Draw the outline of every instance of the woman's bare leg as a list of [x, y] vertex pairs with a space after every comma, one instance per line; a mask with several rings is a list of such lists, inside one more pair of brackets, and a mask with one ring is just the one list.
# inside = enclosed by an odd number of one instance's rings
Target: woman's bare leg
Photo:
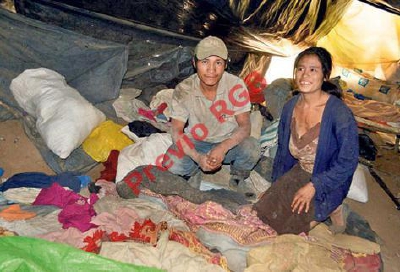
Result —
[[320, 223], [321, 222], [315, 221], [311, 221], [310, 224], [310, 230], [314, 228], [314, 227]]
[[342, 233], [345, 231], [347, 223], [347, 218], [349, 214], [349, 207], [345, 204], [343, 204], [339, 206], [330, 214], [331, 222], [332, 220], [332, 225], [329, 227], [330, 231], [334, 234]]
[[333, 225], [338, 226], [344, 226], [346, 222], [344, 222], [343, 213], [343, 205], [339, 205], [330, 215], [330, 218], [332, 222]]

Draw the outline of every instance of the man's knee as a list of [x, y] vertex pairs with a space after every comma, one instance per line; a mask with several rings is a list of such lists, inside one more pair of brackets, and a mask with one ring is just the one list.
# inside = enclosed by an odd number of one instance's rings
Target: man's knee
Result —
[[193, 171], [194, 166], [195, 166], [193, 161], [190, 157], [186, 155], [180, 158], [177, 157], [167, 152], [167, 154], [166, 152], [162, 161], [162, 167], [166, 169], [170, 172], [177, 175], [184, 176], [189, 176], [194, 170]]
[[260, 159], [261, 153], [260, 145], [258, 140], [253, 137], [248, 137], [239, 145], [240, 149], [240, 153], [248, 157], [248, 159], [255, 162], [255, 163]]
[[162, 160], [161, 161], [161, 166], [166, 169], [169, 170], [170, 170], [170, 168], [174, 165], [174, 161], [172, 160], [170, 155], [167, 153], [166, 152], [163, 156]]

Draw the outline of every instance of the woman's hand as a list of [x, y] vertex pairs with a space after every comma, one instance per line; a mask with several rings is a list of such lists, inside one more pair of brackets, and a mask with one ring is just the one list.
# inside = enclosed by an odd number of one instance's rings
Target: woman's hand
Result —
[[291, 205], [292, 211], [292, 212], [296, 212], [299, 214], [303, 212], [303, 210], [306, 214], [309, 210], [310, 206], [310, 204], [315, 194], [315, 189], [311, 181], [297, 191], [293, 199], [293, 201]]

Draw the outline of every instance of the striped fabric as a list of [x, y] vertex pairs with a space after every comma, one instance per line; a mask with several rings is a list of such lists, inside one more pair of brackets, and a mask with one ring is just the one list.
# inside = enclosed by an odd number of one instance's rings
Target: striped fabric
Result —
[[278, 131], [279, 119], [276, 119], [266, 128], [262, 131], [259, 140], [261, 148], [261, 154], [265, 156], [269, 156], [269, 150], [273, 147], [277, 145], [278, 139]]

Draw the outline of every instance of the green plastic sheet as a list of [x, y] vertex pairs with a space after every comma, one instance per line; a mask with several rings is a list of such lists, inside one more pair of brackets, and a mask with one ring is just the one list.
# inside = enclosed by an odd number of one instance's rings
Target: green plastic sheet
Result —
[[121, 271], [138, 272], [157, 272], [162, 270], [155, 268], [134, 265], [120, 262], [102, 257], [93, 253], [89, 253], [65, 244], [57, 243], [41, 239], [28, 237], [16, 236], [0, 237], [0, 271], [5, 272], [17, 271], [26, 272], [57, 272], [102, 271], [123, 272]]

